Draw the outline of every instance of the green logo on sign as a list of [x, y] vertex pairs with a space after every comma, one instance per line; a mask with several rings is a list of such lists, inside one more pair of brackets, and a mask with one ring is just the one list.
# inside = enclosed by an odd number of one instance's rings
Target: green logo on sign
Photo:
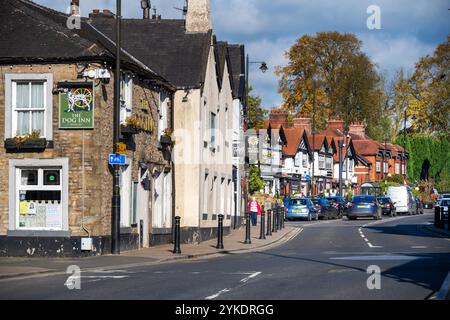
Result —
[[60, 94], [59, 119], [59, 127], [62, 129], [94, 129], [94, 121], [93, 112], [94, 106], [93, 91], [92, 87], [65, 87]]

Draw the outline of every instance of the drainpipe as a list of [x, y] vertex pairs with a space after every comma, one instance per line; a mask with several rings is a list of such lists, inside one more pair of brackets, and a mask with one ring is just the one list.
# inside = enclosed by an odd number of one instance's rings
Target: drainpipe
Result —
[[90, 231], [87, 230], [84, 225], [84, 221], [85, 201], [85, 144], [84, 133], [85, 135], [85, 131], [83, 128], [82, 133], [82, 212], [81, 227], [87, 234], [90, 239]]

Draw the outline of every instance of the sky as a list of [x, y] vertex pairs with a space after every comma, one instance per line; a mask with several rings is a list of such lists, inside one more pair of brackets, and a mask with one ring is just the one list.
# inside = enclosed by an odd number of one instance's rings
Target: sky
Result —
[[[334, 31], [353, 33], [363, 42], [362, 50], [376, 63], [378, 70], [391, 79], [401, 67], [409, 74], [413, 72], [414, 66], [421, 56], [431, 55], [438, 44], [444, 42], [450, 33], [450, 2], [446, 0], [210, 0], [213, 28], [218, 40], [244, 44], [251, 61], [265, 61], [270, 69], [263, 74], [255, 63], [251, 65], [249, 79], [255, 93], [262, 97], [264, 107], [269, 108], [282, 105], [282, 97], [277, 93], [278, 85], [278, 78], [274, 73], [275, 67], [288, 64], [283, 54], [296, 42], [294, 41], [305, 34], [313, 35], [317, 32]], [[182, 13], [173, 7], [183, 8], [185, 0], [151, 0], [152, 5], [163, 18], [182, 18]], [[108, 9], [115, 11], [115, 0], [80, 0], [81, 15], [86, 16], [94, 9]], [[122, 16], [130, 18], [142, 18], [140, 0], [122, 0]], [[38, 3], [57, 10], [67, 12], [71, 0], [33, 0]], [[380, 11], [380, 29], [369, 29], [366, 22], [373, 15], [373, 11], [367, 12], [370, 5], [377, 5]]]

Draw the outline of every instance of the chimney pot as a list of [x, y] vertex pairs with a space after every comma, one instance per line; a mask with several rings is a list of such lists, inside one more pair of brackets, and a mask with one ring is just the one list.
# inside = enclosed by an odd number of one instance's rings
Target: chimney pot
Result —
[[71, 16], [72, 15], [80, 15], [80, 9], [79, 11], [80, 5], [80, 0], [71, 0], [70, 7]]

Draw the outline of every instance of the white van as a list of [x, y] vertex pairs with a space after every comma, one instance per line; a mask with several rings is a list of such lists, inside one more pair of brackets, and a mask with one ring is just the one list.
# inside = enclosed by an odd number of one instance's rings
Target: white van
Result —
[[389, 186], [387, 192], [387, 196], [391, 199], [394, 204], [397, 213], [402, 213], [411, 215], [416, 213], [416, 206], [412, 192], [410, 186]]

